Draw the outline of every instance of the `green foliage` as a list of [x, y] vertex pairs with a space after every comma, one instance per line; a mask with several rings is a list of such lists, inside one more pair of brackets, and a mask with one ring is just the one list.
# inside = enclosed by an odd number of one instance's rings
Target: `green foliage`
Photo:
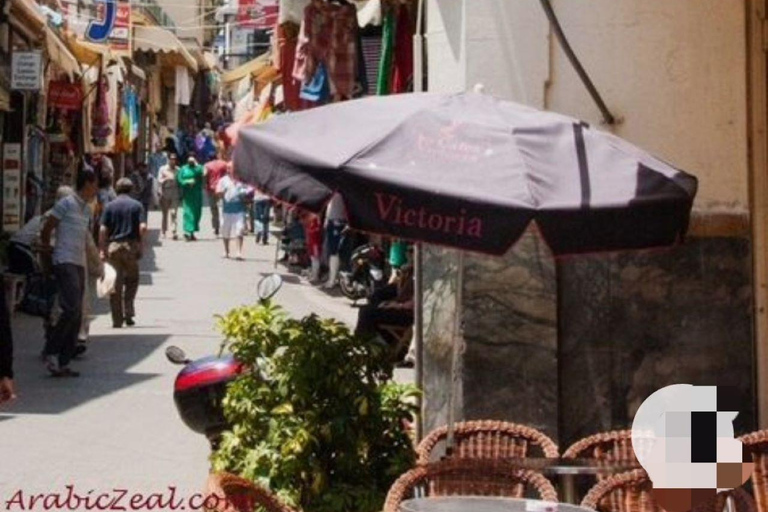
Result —
[[391, 363], [382, 347], [355, 338], [346, 326], [332, 320], [323, 320], [314, 315], [299, 320], [290, 318], [277, 306], [268, 304], [240, 308], [219, 319], [219, 327], [226, 338], [225, 347], [251, 370], [229, 386], [223, 406], [232, 429], [224, 434], [220, 447], [212, 456], [214, 470], [235, 473], [269, 487], [288, 503], [307, 512], [373, 512], [381, 510], [388, 489], [398, 476], [413, 466], [415, 456], [409, 434], [404, 425], [414, 419], [416, 388], [391, 382], [385, 377], [391, 373]]

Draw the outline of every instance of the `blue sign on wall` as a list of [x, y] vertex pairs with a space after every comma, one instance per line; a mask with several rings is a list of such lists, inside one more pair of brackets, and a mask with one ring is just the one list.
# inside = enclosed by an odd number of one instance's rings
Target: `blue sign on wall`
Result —
[[103, 20], [94, 20], [89, 23], [86, 32], [86, 38], [94, 42], [101, 43], [106, 42], [110, 36], [115, 25], [117, 14], [117, 5], [116, 0], [93, 0], [97, 3], [102, 3], [106, 6], [103, 10], [104, 16]]

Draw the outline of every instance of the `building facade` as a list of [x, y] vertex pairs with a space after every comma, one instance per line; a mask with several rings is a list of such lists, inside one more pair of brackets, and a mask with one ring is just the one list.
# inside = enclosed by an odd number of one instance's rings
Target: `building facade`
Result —
[[[556, 39], [540, 3], [517, 0], [427, 0], [427, 48], [430, 91], [464, 91], [482, 83], [486, 92], [514, 101], [576, 117], [626, 139], [700, 178], [700, 188], [687, 243], [669, 250], [608, 254], [554, 260], [543, 242], [532, 232], [504, 258], [468, 257], [463, 297], [466, 349], [463, 355], [457, 413], [461, 419], [496, 418], [536, 425], [559, 440], [561, 446], [594, 432], [628, 427], [639, 403], [657, 388], [676, 383], [735, 386], [741, 409], [736, 428], [742, 432], [757, 426], [768, 398], [759, 364], [764, 356], [765, 210], [758, 201], [765, 193], [766, 166], [758, 157], [765, 154], [765, 69], [759, 13], [764, 12], [763, 0], [735, 2], [669, 0], [664, 2], [598, 0], [587, 2], [553, 0], [554, 9], [574, 49], [618, 122], [608, 126]], [[431, 429], [447, 420], [450, 361], [449, 338], [452, 316], [439, 311], [455, 311], [455, 256], [447, 251], [427, 251], [425, 350], [425, 428]]]

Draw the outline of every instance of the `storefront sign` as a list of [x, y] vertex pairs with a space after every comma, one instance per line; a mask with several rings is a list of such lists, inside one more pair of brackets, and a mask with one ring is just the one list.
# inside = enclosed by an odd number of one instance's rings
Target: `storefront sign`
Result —
[[14, 232], [20, 229], [21, 225], [22, 199], [22, 194], [23, 190], [22, 183], [21, 161], [22, 147], [20, 143], [5, 143], [3, 149], [3, 230], [7, 232]]
[[90, 22], [86, 32], [86, 38], [92, 42], [108, 44], [113, 53], [117, 55], [131, 55], [131, 13], [130, 0], [96, 0], [97, 4], [98, 19]]
[[12, 53], [11, 74], [11, 88], [14, 90], [22, 90], [35, 91], [40, 89], [42, 85], [42, 55], [41, 51], [16, 51]]
[[117, 10], [115, 24], [111, 35], [109, 39], [109, 45], [113, 54], [120, 55], [131, 56], [131, 7], [130, 0], [117, 0]]
[[279, 8], [279, 0], [238, 0], [238, 14], [237, 18], [238, 26], [242, 28], [256, 29], [261, 30], [273, 28], [277, 23]]
[[83, 106], [83, 96], [80, 84], [75, 84], [64, 81], [53, 81], [49, 83], [48, 94], [48, 105], [52, 108], [57, 108], [65, 110], [80, 110]]

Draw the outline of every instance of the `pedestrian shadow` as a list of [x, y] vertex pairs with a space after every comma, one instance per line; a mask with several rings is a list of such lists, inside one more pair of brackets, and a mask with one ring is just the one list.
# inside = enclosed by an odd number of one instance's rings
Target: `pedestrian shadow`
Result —
[[128, 370], [154, 354], [168, 339], [170, 335], [144, 334], [128, 330], [115, 334], [92, 337], [86, 357], [72, 363], [73, 368], [81, 372], [80, 378], [54, 378], [48, 375], [39, 355], [42, 348], [42, 341], [33, 344], [28, 341], [43, 339], [42, 324], [38, 318], [19, 314], [14, 317], [14, 337], [27, 342], [15, 344], [15, 370], [18, 399], [0, 410], [0, 421], [24, 415], [35, 414], [60, 414], [163, 375], [159, 373], [147, 373], [129, 372]]

